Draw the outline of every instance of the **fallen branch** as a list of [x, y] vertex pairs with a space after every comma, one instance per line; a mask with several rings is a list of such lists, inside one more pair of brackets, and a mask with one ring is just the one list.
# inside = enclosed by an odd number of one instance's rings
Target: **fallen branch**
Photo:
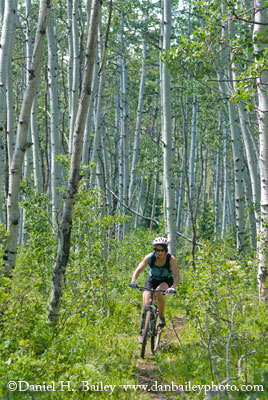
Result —
[[[176, 234], [179, 236], [180, 236], [186, 240], [192, 243], [194, 241], [190, 238], [189, 238], [183, 234], [177, 231], [176, 230]], [[203, 244], [199, 242], [195, 242], [196, 245], [203, 247]]]
[[158, 221], [150, 217], [145, 216], [137, 212], [126, 205], [113, 191], [106, 186], [106, 189], [118, 200], [121, 205], [132, 213], [144, 219], [149, 220], [156, 224], [157, 226], [159, 225]]

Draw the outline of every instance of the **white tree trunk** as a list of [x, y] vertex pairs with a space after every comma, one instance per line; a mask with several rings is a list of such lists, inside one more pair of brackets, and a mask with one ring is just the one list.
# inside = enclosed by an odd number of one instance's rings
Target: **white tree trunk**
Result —
[[86, 124], [83, 141], [82, 162], [85, 165], [87, 165], [89, 161], [89, 153], [91, 142], [90, 134], [92, 126], [93, 115], [93, 111], [94, 99], [96, 97], [96, 93], [98, 89], [99, 81], [98, 72], [99, 66], [99, 62], [98, 64], [97, 59], [98, 57], [96, 57], [94, 68], [93, 77], [92, 87], [92, 91], [90, 99], [89, 108], [87, 116]]
[[190, 228], [191, 223], [193, 223], [192, 218], [193, 218], [194, 200], [195, 177], [195, 173], [196, 143], [197, 129], [198, 107], [197, 99], [195, 97], [193, 101], [192, 124], [191, 138], [190, 153], [189, 163], [188, 180], [189, 184], [188, 187], [189, 193], [188, 198], [189, 202], [188, 215], [186, 225], [186, 232], [188, 232]]
[[222, 168], [221, 151], [220, 136], [222, 129], [222, 115], [220, 115], [219, 126], [219, 135], [217, 152], [216, 169], [215, 191], [214, 192], [214, 202], [215, 222], [214, 229], [215, 237], [216, 241], [218, 239], [221, 228], [220, 223], [221, 225], [221, 193], [222, 173], [221, 175]]
[[56, 159], [56, 158], [61, 152], [59, 124], [59, 120], [60, 106], [58, 96], [58, 71], [57, 48], [56, 36], [54, 31], [55, 21], [51, 14], [48, 25], [48, 73], [50, 100], [51, 126], [51, 184], [52, 206], [52, 224], [54, 233], [57, 232], [61, 215], [61, 187], [63, 183], [61, 177], [61, 167]]
[[[245, 240], [246, 238], [244, 214], [245, 200], [244, 194], [243, 175], [244, 162], [243, 159], [243, 150], [240, 136], [240, 132], [236, 110], [234, 103], [225, 100], [224, 103], [226, 112], [228, 116], [229, 120], [231, 135], [233, 157], [234, 169], [235, 202], [236, 229], [237, 243], [237, 248], [239, 252], [244, 252], [246, 248], [246, 244]], [[232, 89], [225, 84], [223, 72], [224, 69], [225, 76], [232, 78], [229, 67], [229, 55], [227, 51], [227, 44], [226, 31], [223, 27], [222, 42], [222, 57], [220, 63], [215, 57], [215, 67], [219, 82], [219, 88], [224, 99], [228, 95], [232, 95]]]
[[252, 249], [256, 249], [256, 236], [257, 238], [256, 223], [254, 209], [253, 199], [252, 192], [252, 187], [251, 183], [248, 169], [246, 165], [245, 164], [244, 175], [244, 186], [246, 202], [248, 219], [249, 233], [250, 241]]
[[72, 70], [73, 74], [72, 79], [72, 103], [70, 111], [70, 120], [69, 149], [69, 153], [72, 153], [73, 138], [74, 130], [75, 119], [77, 114], [79, 95], [79, 79], [80, 57], [79, 35], [78, 28], [78, 0], [73, 0], [72, 15], [72, 37], [73, 43], [72, 47], [73, 51], [73, 61]]
[[[257, 158], [252, 141], [250, 133], [248, 129], [247, 116], [245, 106], [241, 103], [238, 104], [238, 109], [241, 131], [243, 136], [243, 140], [245, 151], [247, 157], [247, 161], [249, 172], [251, 187], [251, 191], [253, 198], [253, 204], [255, 218], [255, 222], [258, 233], [259, 227], [259, 214], [260, 192], [260, 186], [258, 166], [258, 162]], [[232, 77], [234, 84], [234, 90], [236, 87], [237, 77], [237, 73], [236, 73], [239, 69], [234, 61], [235, 57], [232, 53]], [[235, 38], [234, 20], [229, 25], [229, 30], [231, 37]], [[256, 227], [254, 230], [256, 234]], [[254, 235], [254, 232], [251, 233]]]
[[42, 173], [41, 168], [41, 163], [40, 146], [38, 128], [36, 118], [37, 98], [37, 94], [33, 102], [31, 114], [31, 135], [33, 154], [33, 166], [34, 180], [34, 184], [38, 192], [41, 193], [43, 189]]
[[[120, 28], [120, 47], [121, 51], [120, 60], [120, 108], [121, 112], [120, 119], [120, 145], [119, 149], [120, 153], [119, 170], [119, 186], [120, 198], [124, 204], [128, 204], [128, 193], [129, 171], [129, 160], [128, 127], [128, 105], [127, 82], [127, 70], [125, 56], [124, 31], [124, 15], [121, 11]], [[123, 221], [122, 228], [122, 236], [124, 239], [127, 229], [127, 223]]]
[[224, 127], [224, 132], [223, 137], [224, 143], [223, 156], [223, 160], [224, 182], [223, 196], [222, 215], [221, 237], [222, 241], [228, 229], [228, 197], [230, 189], [229, 174], [229, 163], [228, 142], [228, 132], [226, 127]]
[[[73, 94], [72, 90], [73, 86], [73, 69], [74, 55], [73, 42], [72, 21], [72, 0], [67, 0], [67, 12], [68, 18], [67, 22], [68, 30], [68, 92], [69, 110], [68, 121], [69, 133], [71, 129], [71, 117], [73, 102]], [[69, 143], [68, 146], [69, 148]]]
[[182, 220], [183, 201], [185, 193], [185, 156], [183, 151], [182, 161], [181, 174], [179, 183], [178, 194], [177, 216], [176, 226], [176, 230], [180, 232]]
[[[91, 162], [95, 162], [95, 167], [92, 169], [90, 177], [90, 186], [93, 187], [96, 185], [96, 176], [97, 164], [100, 164], [102, 159], [101, 154], [101, 145], [103, 129], [103, 120], [102, 107], [104, 83], [104, 70], [102, 70], [99, 80], [98, 91], [96, 98], [96, 108], [95, 127], [95, 131], [92, 151], [91, 158]], [[100, 18], [99, 27], [99, 59], [101, 59], [103, 50], [102, 27], [101, 20]], [[101, 171], [101, 168], [98, 170]]]
[[45, 35], [51, 4], [51, 0], [40, 0], [40, 9], [31, 66], [30, 70], [28, 72], [29, 76], [29, 80], [24, 94], [23, 101], [18, 123], [16, 142], [10, 173], [10, 184], [7, 202], [8, 224], [8, 229], [9, 235], [6, 246], [4, 257], [4, 269], [7, 274], [10, 274], [11, 270], [15, 267], [17, 248], [17, 243], [19, 216], [19, 205], [20, 183], [24, 156], [28, 146], [27, 137], [31, 110], [34, 97], [36, 93], [36, 89], [39, 81], [42, 62], [42, 58], [45, 42]]
[[[10, 97], [11, 95], [12, 84], [10, 78], [11, 77], [10, 72], [11, 68], [9, 68], [10, 62], [12, 58], [13, 47], [14, 25], [17, 8], [17, 0], [9, 0], [5, 2], [5, 7], [1, 8], [2, 28], [0, 46], [0, 222], [4, 223], [4, 214], [2, 208], [3, 201], [2, 198], [3, 193], [2, 191], [5, 185], [4, 180], [5, 161], [4, 148], [4, 133], [5, 129], [6, 107], [7, 102], [6, 91], [8, 90]], [[12, 152], [11, 144], [12, 140], [9, 136], [9, 130], [7, 131], [8, 143], [8, 149]], [[9, 162], [12, 155], [9, 152]], [[8, 120], [6, 124], [10, 124]]]
[[132, 199], [135, 185], [136, 177], [136, 167], [138, 158], [139, 150], [140, 133], [141, 129], [142, 115], [143, 106], [144, 92], [145, 83], [146, 69], [147, 49], [147, 45], [145, 40], [143, 38], [143, 56], [141, 70], [141, 76], [139, 94], [138, 107], [137, 112], [136, 127], [134, 137], [134, 146], [132, 162], [131, 173], [128, 198], [129, 200], [129, 206], [131, 206]]
[[[268, 272], [267, 266], [268, 264], [268, 254], [267, 250], [268, 240], [268, 95], [267, 91], [268, 83], [268, 70], [264, 68], [256, 80], [258, 104], [257, 113], [259, 129], [259, 160], [261, 185], [260, 198], [260, 213], [261, 225], [259, 239], [259, 264], [258, 271], [259, 295], [261, 300], [265, 300], [268, 293], [268, 288], [266, 283]], [[254, 51], [256, 58], [256, 63], [258, 63], [259, 55], [261, 56], [261, 52], [267, 49], [266, 41], [268, 21], [266, 0], [254, 0], [254, 16], [253, 43]]]
[[64, 276], [69, 256], [71, 241], [72, 218], [75, 201], [79, 186], [80, 176], [80, 167], [83, 143], [83, 137], [90, 98], [91, 94], [92, 78], [93, 73], [96, 47], [98, 32], [98, 26], [102, 0], [93, 0], [92, 4], [86, 51], [86, 59], [83, 78], [82, 87], [76, 119], [74, 128], [72, 152], [67, 191], [65, 199], [59, 234], [57, 254], [52, 279], [52, 284], [50, 308], [48, 318], [50, 322], [57, 323], [59, 318], [60, 302], [62, 296]]
[[[167, 218], [166, 223], [166, 228], [168, 236], [170, 251], [174, 254], [176, 254], [176, 218], [175, 195], [173, 168], [172, 162], [173, 160], [172, 141], [171, 110], [170, 75], [166, 64], [162, 62], [162, 73], [160, 77], [161, 81], [162, 101], [162, 114], [163, 118], [162, 127], [163, 156], [164, 168], [163, 175], [166, 198], [166, 214]], [[163, 51], [166, 55], [170, 47], [171, 21], [171, 0], [164, 0], [164, 19], [163, 42]]]
[[235, 105], [229, 101], [228, 104], [229, 118], [231, 134], [233, 156], [234, 170], [235, 199], [236, 226], [237, 242], [237, 248], [239, 252], [243, 253], [246, 249], [246, 234], [244, 214], [245, 202], [245, 197], [243, 179], [243, 172], [244, 168], [243, 153], [242, 144], [240, 136], [240, 131], [239, 127], [237, 123], [237, 115]]

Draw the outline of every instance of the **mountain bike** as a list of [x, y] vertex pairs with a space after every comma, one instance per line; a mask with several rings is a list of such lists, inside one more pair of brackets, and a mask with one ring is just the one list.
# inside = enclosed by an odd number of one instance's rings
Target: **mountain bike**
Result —
[[[163, 327], [158, 323], [159, 318], [159, 314], [157, 305], [155, 299], [154, 293], [159, 292], [164, 293], [162, 295], [167, 294], [167, 290], [161, 289], [151, 289], [137, 285], [136, 283], [134, 287], [131, 283], [130, 285], [131, 287], [140, 291], [145, 291], [147, 290], [151, 292], [149, 304], [145, 306], [143, 310], [140, 331], [142, 334], [141, 353], [141, 357], [144, 358], [146, 346], [147, 344], [148, 338], [151, 338], [151, 349], [153, 355], [160, 343], [161, 333], [162, 335]], [[177, 293], [174, 288], [171, 293]]]

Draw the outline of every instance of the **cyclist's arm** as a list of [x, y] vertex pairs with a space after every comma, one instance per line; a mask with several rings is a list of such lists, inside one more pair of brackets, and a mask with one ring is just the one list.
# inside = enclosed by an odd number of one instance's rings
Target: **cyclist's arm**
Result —
[[177, 263], [177, 262], [174, 256], [172, 254], [170, 261], [170, 266], [173, 277], [173, 285], [170, 287], [175, 288], [180, 280], [180, 276], [179, 269]]
[[139, 275], [147, 266], [148, 265], [151, 254], [149, 254], [145, 256], [145, 257], [140, 263], [137, 268], [134, 272], [132, 278], [131, 283], [136, 283], [136, 281]]

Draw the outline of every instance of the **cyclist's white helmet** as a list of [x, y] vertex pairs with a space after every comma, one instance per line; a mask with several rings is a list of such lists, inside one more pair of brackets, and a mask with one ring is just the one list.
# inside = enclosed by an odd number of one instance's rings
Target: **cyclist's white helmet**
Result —
[[158, 237], [153, 240], [153, 245], [168, 245], [168, 240], [166, 238], [162, 237]]

